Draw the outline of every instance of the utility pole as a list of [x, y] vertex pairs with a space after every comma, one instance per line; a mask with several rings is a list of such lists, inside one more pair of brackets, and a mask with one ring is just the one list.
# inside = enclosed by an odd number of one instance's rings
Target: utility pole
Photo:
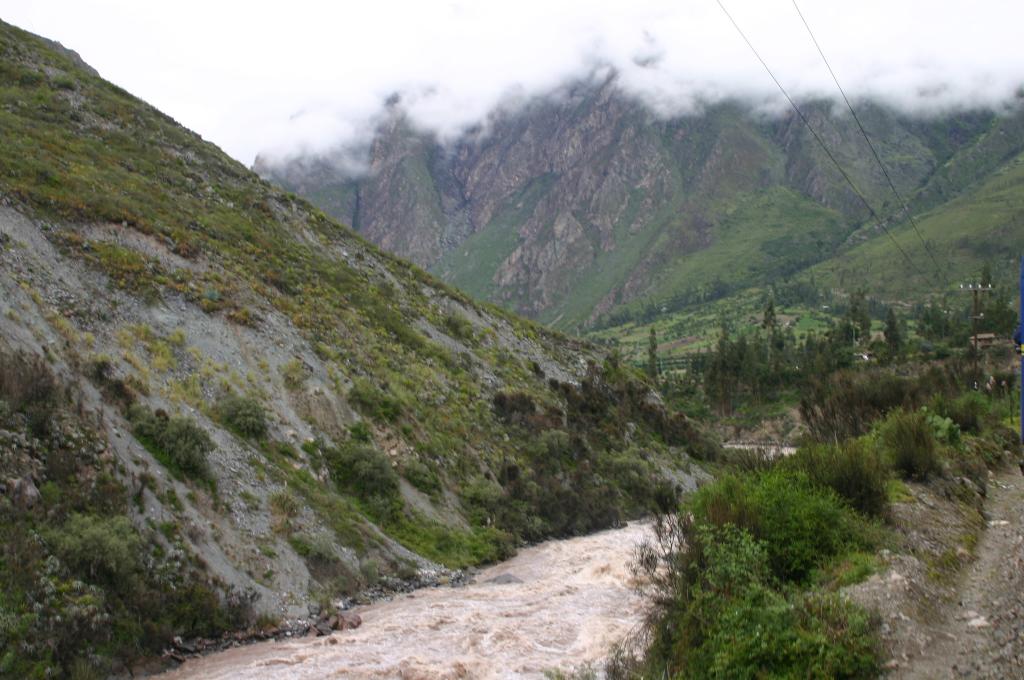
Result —
[[970, 283], [960, 286], [961, 290], [972, 292], [972, 301], [971, 330], [972, 334], [971, 341], [975, 378], [977, 378], [978, 372], [978, 357], [979, 353], [978, 338], [978, 322], [983, 316], [980, 310], [980, 295], [984, 293], [992, 293], [992, 284], [983, 285], [980, 283]]
[[1024, 352], [1022, 352], [1022, 344], [1024, 344], [1024, 257], [1021, 258], [1020, 279], [1020, 308], [1019, 325], [1014, 338], [1017, 350], [1020, 355], [1021, 383], [1021, 402], [1020, 406], [1021, 410], [1020, 432], [1021, 438], [1021, 444], [1024, 445]]

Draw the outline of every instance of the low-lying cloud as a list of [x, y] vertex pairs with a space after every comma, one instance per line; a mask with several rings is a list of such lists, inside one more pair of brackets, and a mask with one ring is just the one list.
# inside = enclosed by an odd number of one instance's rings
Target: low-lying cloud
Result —
[[[169, 113], [247, 164], [261, 151], [276, 157], [365, 145], [388, 97], [397, 92], [415, 125], [447, 137], [481, 121], [500, 104], [550, 92], [567, 81], [607, 67], [617, 71], [622, 88], [664, 115], [682, 114], [723, 98], [744, 98], [759, 108], [781, 110], [784, 100], [714, 0], [521, 0], [517, 2], [418, 0], [330, 3], [307, 0], [233, 3], [186, 0], [158, 5], [125, 0], [13, 0], [4, 7], [3, 19], [76, 48], [100, 73]], [[1024, 22], [1024, 2], [997, 0], [970, 2], [867, 0], [856, 3], [803, 0], [800, 6], [850, 96], [875, 99], [919, 115], [951, 109], [1006, 106], [1024, 82], [1024, 48], [1019, 34]], [[722, 0], [791, 94], [799, 98], [839, 96], [790, 0]]]

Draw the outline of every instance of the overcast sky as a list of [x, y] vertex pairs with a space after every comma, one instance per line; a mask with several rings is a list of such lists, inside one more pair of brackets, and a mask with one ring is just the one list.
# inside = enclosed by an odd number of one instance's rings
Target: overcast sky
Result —
[[[249, 165], [260, 150], [283, 154], [359, 142], [387, 95], [400, 91], [417, 124], [447, 136], [479, 120], [513, 92], [521, 96], [543, 93], [602, 64], [618, 68], [623, 86], [665, 114], [688, 112], [703, 101], [739, 96], [769, 108], [778, 104], [777, 91], [714, 0], [515, 0], [489, 1], [401, 0], [230, 2], [223, 0], [2, 0], [0, 18], [74, 48], [105, 77], [146, 100]], [[966, 106], [1001, 106], [1024, 81], [1024, 0], [799, 0], [800, 6], [847, 91], [922, 112]], [[722, 0], [788, 90], [798, 96], [835, 96], [833, 85], [790, 0]]]

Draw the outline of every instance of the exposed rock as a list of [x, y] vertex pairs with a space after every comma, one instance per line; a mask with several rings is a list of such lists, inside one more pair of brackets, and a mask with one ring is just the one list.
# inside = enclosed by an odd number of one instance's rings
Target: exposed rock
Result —
[[[678, 272], [679, 259], [712, 246], [741, 212], [736, 207], [759, 196], [799, 196], [792, 210], [820, 218], [826, 211], [836, 217], [831, 229], [816, 234], [818, 257], [825, 258], [850, 238], [862, 240], [871, 234], [853, 232], [853, 225], [868, 216], [861, 202], [828, 163], [799, 119], [789, 114], [765, 121], [734, 101], [710, 105], [696, 114], [663, 118], [623, 91], [613, 77], [572, 83], [509, 112], [496, 111], [482, 128], [471, 129], [454, 140], [439, 140], [416, 129], [396, 103], [380, 125], [369, 149], [368, 172], [353, 178], [335, 158], [304, 157], [279, 167], [260, 157], [253, 168], [263, 176], [305, 196], [383, 247], [433, 270], [468, 291], [541, 319], [575, 323], [646, 294], [661, 279]], [[894, 182], [909, 189], [929, 178], [948, 152], [933, 147], [928, 126], [912, 124], [889, 107], [867, 106], [885, 163], [898, 171]], [[812, 125], [826, 132], [831, 147], [841, 156], [857, 159], [844, 165], [869, 200], [888, 198], [889, 188], [867, 157], [852, 119], [819, 102], [802, 106]], [[989, 118], [982, 117], [963, 126], [964, 138], [949, 141], [965, 145], [983, 133]], [[777, 263], [792, 257], [794, 241], [786, 237], [786, 252], [771, 251]], [[1006, 140], [1017, 150], [1023, 142], [1017, 134]], [[722, 280], [735, 279], [736, 271], [722, 272]]]
[[485, 581], [489, 583], [497, 585], [513, 584], [522, 583], [522, 579], [514, 575], [507, 573], [503, 573]]
[[40, 499], [40, 493], [33, 482], [30, 478], [10, 479], [6, 484], [6, 492], [17, 507], [24, 510], [30, 509], [36, 505]]

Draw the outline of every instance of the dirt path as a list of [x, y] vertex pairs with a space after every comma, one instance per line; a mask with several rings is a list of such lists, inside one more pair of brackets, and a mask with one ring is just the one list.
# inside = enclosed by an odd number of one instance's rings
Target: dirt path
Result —
[[953, 601], [940, 609], [940, 614], [928, 631], [929, 642], [905, 667], [899, 668], [889, 677], [912, 679], [974, 678], [1024, 678], [1024, 477], [1015, 469], [1002, 473], [989, 483], [989, 495], [986, 505], [988, 524], [977, 547], [977, 559], [963, 570]]

